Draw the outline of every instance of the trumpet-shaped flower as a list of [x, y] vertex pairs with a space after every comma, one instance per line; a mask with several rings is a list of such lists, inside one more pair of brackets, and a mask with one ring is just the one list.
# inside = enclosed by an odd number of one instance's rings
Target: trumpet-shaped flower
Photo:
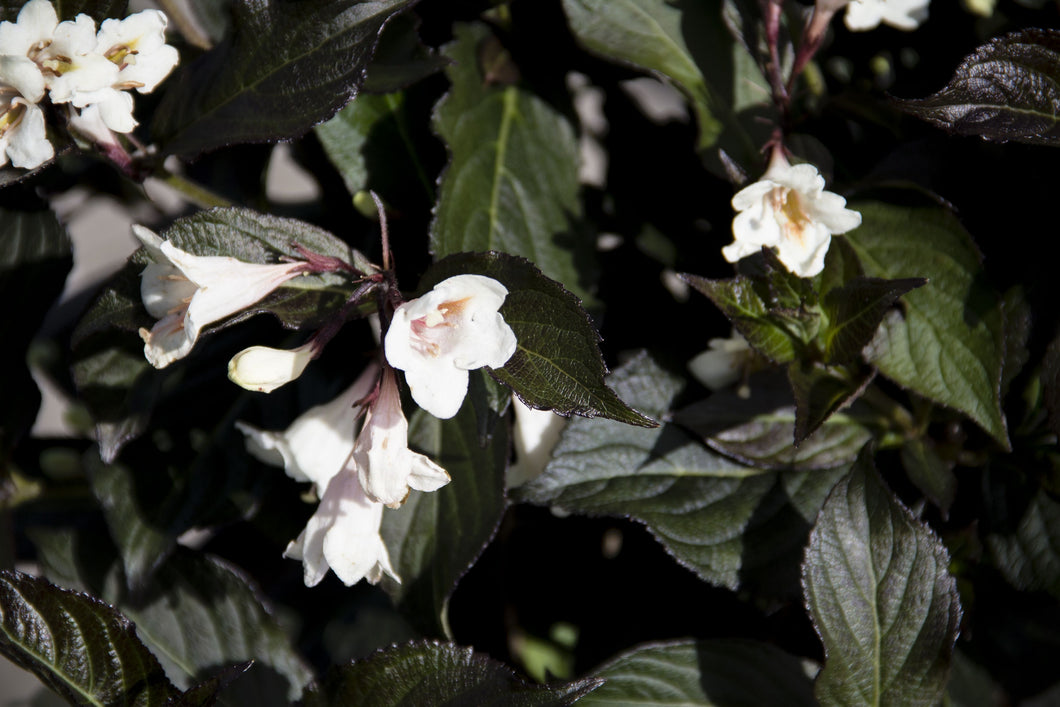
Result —
[[330, 480], [344, 468], [354, 448], [354, 432], [357, 418], [363, 413], [359, 403], [370, 394], [379, 380], [379, 365], [373, 363], [367, 367], [352, 385], [332, 401], [311, 408], [301, 415], [283, 432], [264, 431], [243, 422], [236, 422], [236, 427], [245, 434], [248, 451], [263, 462], [284, 468], [289, 477], [299, 481], [309, 481], [315, 484], [318, 493], [322, 493]]
[[299, 537], [288, 545], [284, 556], [303, 561], [305, 585], [310, 587], [318, 584], [330, 568], [349, 587], [364, 578], [375, 585], [385, 572], [396, 580], [401, 581], [391, 566], [388, 553], [379, 532], [384, 506], [367, 497], [355, 472], [347, 468], [329, 480], [318, 508]]
[[397, 308], [384, 340], [385, 355], [391, 365], [404, 371], [415, 402], [431, 414], [443, 419], [451, 418], [457, 413], [467, 392], [469, 371], [486, 366], [496, 368], [504, 366], [517, 349], [515, 334], [499, 312], [508, 292], [502, 284], [491, 278], [478, 275], [460, 275], [445, 280], [424, 296], [405, 303]]
[[0, 56], [0, 167], [10, 161], [15, 167], [33, 169], [54, 156], [54, 150], [46, 135], [44, 115], [37, 104], [43, 96], [45, 87], [44, 78], [37, 66], [27, 58], [19, 56]]
[[852, 31], [865, 31], [873, 29], [882, 23], [903, 30], [910, 31], [915, 29], [927, 19], [930, 0], [851, 0], [844, 15], [844, 24]]
[[236, 384], [248, 390], [269, 393], [301, 376], [303, 372], [315, 355], [315, 347], [311, 343], [289, 350], [260, 346], [249, 347], [235, 355], [228, 364], [228, 377]]
[[196, 256], [183, 251], [142, 226], [134, 225], [133, 231], [143, 244], [152, 262], [141, 274], [141, 295], [147, 311], [159, 320], [150, 331], [141, 328], [140, 333], [145, 342], [145, 356], [154, 367], [162, 368], [187, 355], [195, 343], [202, 328], [247, 308], [257, 302], [295, 276], [307, 271], [307, 263], [253, 264], [222, 256]]
[[721, 250], [730, 263], [759, 252], [763, 246], [775, 248], [781, 262], [792, 272], [801, 277], [810, 277], [820, 272], [833, 234], [845, 233], [861, 224], [861, 214], [845, 207], [846, 199], [824, 189], [824, 180], [812, 164], [790, 165], [778, 149], [769, 168], [760, 180], [738, 192], [732, 199], [733, 208], [739, 212], [733, 222], [734, 242]]
[[512, 430], [512, 440], [516, 456], [514, 463], [510, 465], [506, 474], [506, 482], [509, 488], [523, 484], [539, 476], [544, 470], [559, 440], [560, 435], [568, 422], [567, 418], [549, 410], [540, 410], [529, 407], [513, 394], [512, 399], [515, 421]]
[[407, 441], [408, 424], [402, 410], [399, 393], [393, 370], [388, 367], [383, 372], [377, 397], [368, 410], [364, 424], [353, 449], [348, 468], [355, 468], [362, 487], [369, 498], [394, 508], [403, 504], [411, 489], [423, 491], [434, 491], [448, 483], [451, 478], [443, 468], [425, 456], [409, 450]]
[[0, 54], [8, 56], [22, 56], [35, 60], [40, 52], [46, 50], [52, 42], [58, 22], [57, 13], [49, 0], [30, 0], [20, 10], [14, 22], [0, 22]]

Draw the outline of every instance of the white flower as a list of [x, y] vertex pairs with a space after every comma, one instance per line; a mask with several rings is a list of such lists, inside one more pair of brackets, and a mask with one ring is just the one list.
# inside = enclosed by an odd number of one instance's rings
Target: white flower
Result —
[[27, 169], [35, 168], [54, 156], [54, 150], [46, 135], [44, 115], [37, 104], [43, 96], [45, 85], [43, 76], [36, 65], [28, 58], [17, 56], [0, 56], [0, 167], [10, 161], [16, 167]]
[[49, 46], [58, 23], [58, 18], [54, 8], [49, 0], [31, 0], [21, 8], [15, 22], [0, 22], [0, 54], [11, 56], [24, 56], [35, 60], [37, 54]]
[[145, 356], [154, 367], [162, 368], [187, 355], [195, 343], [202, 328], [249, 307], [292, 278], [306, 271], [307, 265], [301, 262], [270, 264], [246, 263], [230, 257], [214, 256], [197, 256], [184, 252], [143, 226], [133, 225], [133, 231], [143, 244], [153, 262], [141, 274], [141, 294], [147, 311], [159, 320], [150, 331], [141, 328], [140, 333], [145, 342]]
[[228, 377], [233, 382], [248, 390], [269, 393], [298, 378], [304, 371], [317, 352], [311, 342], [291, 350], [276, 349], [262, 346], [255, 346], [245, 349], [234, 356], [228, 364]]
[[468, 371], [486, 366], [496, 368], [504, 366], [517, 348], [516, 336], [498, 311], [508, 293], [507, 289], [494, 279], [478, 275], [460, 275], [445, 280], [424, 296], [400, 305], [395, 312], [384, 342], [385, 355], [391, 366], [404, 371], [415, 402], [432, 415], [444, 419], [452, 418], [458, 411], [466, 394], [469, 377]]
[[882, 23], [906, 31], [914, 30], [927, 19], [930, 0], [852, 0], [848, 6], [844, 18], [847, 28], [853, 31], [865, 31], [873, 29]]
[[303, 561], [305, 585], [310, 587], [318, 584], [330, 568], [349, 587], [364, 578], [375, 585], [385, 572], [396, 580], [401, 581], [391, 566], [388, 553], [379, 532], [384, 506], [367, 497], [356, 474], [347, 468], [329, 480], [318, 508], [299, 537], [288, 545], [284, 556]]
[[746, 363], [753, 352], [745, 338], [735, 333], [731, 338], [713, 338], [708, 341], [708, 350], [702, 352], [689, 361], [688, 367], [693, 376], [711, 391], [717, 391], [730, 385], [740, 379]]
[[449, 483], [450, 477], [443, 468], [425, 456], [408, 449], [408, 424], [401, 408], [400, 397], [393, 370], [388, 367], [383, 372], [377, 397], [368, 410], [363, 427], [354, 446], [348, 468], [355, 468], [361, 484], [369, 498], [394, 508], [403, 504], [411, 489], [431, 492]]
[[358, 403], [372, 392], [379, 378], [379, 365], [373, 363], [367, 367], [352, 385], [332, 401], [311, 408], [301, 415], [283, 432], [264, 431], [243, 422], [237, 422], [235, 426], [246, 435], [247, 449], [258, 459], [275, 466], [282, 466], [290, 477], [296, 480], [314, 482], [319, 495], [327, 486], [328, 482], [344, 468], [353, 451], [356, 420], [363, 413]]
[[738, 192], [732, 199], [733, 208], [739, 212], [733, 222], [734, 242], [721, 250], [730, 263], [759, 252], [763, 246], [776, 248], [779, 259], [790, 271], [801, 277], [810, 277], [820, 272], [833, 234], [845, 233], [861, 224], [861, 214], [845, 208], [846, 199], [824, 189], [824, 180], [812, 164], [790, 165], [778, 149], [769, 168], [760, 180]]
[[53, 101], [68, 100], [80, 108], [96, 106], [103, 121], [109, 129], [121, 133], [131, 132], [138, 123], [133, 117], [133, 100], [127, 89], [135, 89], [141, 93], [150, 93], [169, 74], [179, 61], [177, 50], [165, 43], [166, 16], [158, 10], [148, 9], [121, 20], [109, 19], [103, 22], [95, 39], [94, 54], [108, 63], [114, 70], [110, 81], [91, 86], [85, 85], [59, 99], [53, 95]]
[[529, 407], [513, 394], [512, 399], [515, 416], [515, 422], [512, 432], [512, 438], [516, 456], [515, 462], [507, 470], [506, 481], [509, 488], [525, 483], [540, 475], [551, 458], [552, 453], [568, 420], [564, 417], [550, 410], [540, 410]]

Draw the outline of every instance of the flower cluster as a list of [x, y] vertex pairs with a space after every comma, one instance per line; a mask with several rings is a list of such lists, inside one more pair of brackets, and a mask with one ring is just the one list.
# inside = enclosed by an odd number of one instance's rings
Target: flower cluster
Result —
[[822, 271], [832, 235], [850, 231], [861, 224], [861, 214], [845, 207], [845, 199], [824, 189], [824, 180], [812, 164], [790, 165], [781, 150], [774, 153], [770, 167], [760, 180], [744, 188], [733, 197], [732, 206], [738, 213], [733, 222], [734, 242], [721, 250], [729, 263], [757, 253], [764, 247], [775, 248], [779, 259], [790, 271], [801, 277], [811, 277]]
[[[451, 480], [444, 468], [408, 448], [408, 424], [403, 413], [393, 368], [371, 365], [350, 388], [332, 402], [309, 409], [284, 432], [264, 432], [244, 423], [236, 423], [247, 436], [250, 452], [267, 463], [282, 466], [293, 479], [314, 482], [321, 502], [299, 537], [288, 545], [284, 555], [303, 561], [305, 585], [316, 586], [330, 569], [348, 586], [362, 579], [376, 584], [384, 573], [399, 581], [379, 532], [385, 507], [399, 508], [412, 489], [428, 492], [437, 490]], [[366, 417], [359, 435], [354, 439], [354, 422], [363, 411]]]
[[[363, 579], [376, 584], [385, 573], [400, 582], [379, 531], [385, 508], [400, 508], [412, 490], [432, 492], [450, 482], [449, 474], [434, 461], [408, 448], [408, 423], [402, 409], [395, 369], [404, 370], [415, 401], [430, 413], [446, 419], [458, 413], [468, 389], [468, 371], [483, 366], [502, 367], [516, 350], [516, 337], [499, 312], [508, 290], [494, 279], [476, 275], [460, 275], [444, 281], [423, 297], [401, 304], [395, 312], [384, 342], [385, 364], [368, 368], [353, 386], [333, 402], [308, 410], [284, 432], [264, 432], [242, 422], [237, 425], [247, 436], [249, 450], [268, 464], [282, 465], [293, 478], [314, 483], [321, 502], [302, 533], [288, 545], [284, 555], [303, 561], [305, 585], [317, 585], [330, 569], [349, 586]], [[256, 346], [237, 355], [230, 364], [230, 378], [244, 387], [268, 392], [300, 375], [311, 357], [312, 346], [306, 345], [288, 353]], [[363, 412], [365, 418], [359, 434], [354, 438], [355, 419]]]
[[54, 150], [46, 134], [44, 114], [40, 105], [46, 95], [52, 104], [67, 106], [69, 126], [101, 146], [113, 143], [113, 133], [130, 133], [135, 127], [131, 89], [148, 94], [173, 70], [179, 59], [176, 49], [165, 43], [166, 16], [158, 10], [145, 10], [121, 20], [107, 18], [97, 30], [94, 19], [82, 13], [73, 20], [60, 22], [50, 0], [30, 0], [20, 11], [15, 22], [0, 22], [0, 166], [10, 161], [16, 167], [33, 169], [54, 156]]

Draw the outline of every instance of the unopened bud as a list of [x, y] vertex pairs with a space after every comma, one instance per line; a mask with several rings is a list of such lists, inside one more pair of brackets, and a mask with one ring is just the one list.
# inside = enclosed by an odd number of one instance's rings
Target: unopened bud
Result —
[[235, 355], [228, 364], [228, 377], [236, 384], [248, 390], [269, 393], [300, 376], [314, 356], [314, 352], [310, 343], [291, 350], [287, 350], [258, 346], [248, 348]]

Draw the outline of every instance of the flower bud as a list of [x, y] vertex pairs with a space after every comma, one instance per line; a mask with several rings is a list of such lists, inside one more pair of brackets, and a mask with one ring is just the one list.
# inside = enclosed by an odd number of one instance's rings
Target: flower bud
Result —
[[228, 376], [231, 381], [248, 390], [269, 393], [299, 377], [313, 358], [314, 350], [311, 344], [307, 344], [291, 350], [276, 349], [262, 346], [255, 346], [245, 349], [234, 356], [228, 364]]

